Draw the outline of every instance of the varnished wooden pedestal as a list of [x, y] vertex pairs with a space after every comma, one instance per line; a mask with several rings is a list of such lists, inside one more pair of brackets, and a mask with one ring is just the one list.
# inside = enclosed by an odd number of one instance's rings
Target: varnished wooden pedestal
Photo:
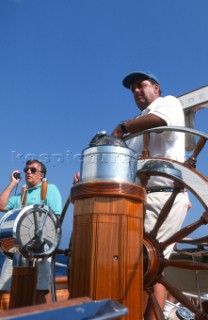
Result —
[[9, 307], [10, 309], [22, 307], [26, 306], [30, 306], [35, 304], [36, 287], [37, 279], [37, 268], [35, 267], [14, 267], [13, 269], [12, 282], [10, 296], [10, 302]]
[[145, 204], [145, 193], [143, 188], [133, 184], [101, 181], [99, 182], [80, 183], [74, 186], [71, 191], [71, 196], [74, 203], [74, 220], [72, 244], [72, 264], [70, 274], [70, 297], [74, 298], [76, 297], [87, 296], [94, 300], [109, 298], [120, 302], [128, 308], [128, 314], [127, 319], [135, 320], [139, 320], [143, 318], [142, 306], [143, 278], [143, 215]]

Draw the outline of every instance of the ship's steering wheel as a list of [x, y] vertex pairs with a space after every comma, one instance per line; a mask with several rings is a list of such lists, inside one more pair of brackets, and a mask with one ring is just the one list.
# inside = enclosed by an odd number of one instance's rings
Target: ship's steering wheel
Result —
[[[174, 190], [161, 211], [158, 219], [152, 230], [148, 233], [144, 233], [143, 248], [144, 246], [144, 290], [148, 293], [150, 302], [154, 311], [156, 319], [160, 320], [165, 319], [164, 315], [154, 294], [154, 287], [156, 283], [161, 283], [172, 295], [178, 301], [185, 307], [195, 314], [196, 319], [208, 319], [208, 315], [199, 308], [184, 294], [174, 285], [169, 282], [165, 275], [165, 271], [167, 267], [171, 267], [192, 270], [208, 270], [208, 264], [194, 261], [165, 259], [163, 253], [167, 246], [175, 243], [186, 242], [185, 238], [203, 225], [208, 224], [208, 179], [195, 169], [197, 158], [205, 145], [208, 138], [208, 135], [192, 129], [177, 127], [159, 127], [157, 128], [149, 129], [143, 132], [143, 139], [144, 143], [143, 156], [139, 161], [142, 165], [140, 170], [137, 171], [137, 176], [142, 182], [144, 187], [150, 176], [164, 176], [173, 180], [175, 185]], [[164, 241], [159, 243], [156, 239], [158, 231], [161, 226], [164, 222], [170, 211], [172, 204], [180, 189], [185, 188], [194, 195], [204, 208], [204, 212], [198, 218], [194, 223], [186, 226]], [[149, 152], [148, 147], [151, 132], [161, 132], [164, 131], [174, 131], [183, 132], [190, 135], [199, 137], [192, 154], [186, 162], [180, 163], [176, 161], [164, 158], [152, 158]], [[205, 242], [206, 239], [208, 246], [208, 235], [200, 239], [190, 240], [186, 243]], [[132, 137], [132, 135], [125, 139], [127, 140]]]

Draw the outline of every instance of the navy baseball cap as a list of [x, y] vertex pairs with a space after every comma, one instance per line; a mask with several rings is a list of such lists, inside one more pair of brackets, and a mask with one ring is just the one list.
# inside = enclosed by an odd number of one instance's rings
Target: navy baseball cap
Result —
[[139, 72], [134, 72], [129, 74], [124, 78], [122, 82], [123, 86], [129, 89], [134, 81], [141, 79], [148, 80], [153, 80], [157, 83], [159, 84], [159, 83], [158, 79], [151, 73], [149, 72], [137, 71]]

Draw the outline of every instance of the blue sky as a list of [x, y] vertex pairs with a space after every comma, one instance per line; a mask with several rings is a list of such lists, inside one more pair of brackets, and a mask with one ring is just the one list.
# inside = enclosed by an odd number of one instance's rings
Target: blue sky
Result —
[[[32, 156], [45, 161], [48, 169], [48, 181], [58, 185], [65, 203], [71, 189], [74, 172], [80, 169], [79, 155], [97, 131], [105, 130], [110, 134], [117, 123], [135, 116], [137, 110], [130, 92], [121, 86], [121, 81], [125, 75], [134, 70], [150, 70], [159, 78], [163, 95], [171, 94], [177, 96], [208, 84], [207, 78], [208, 70], [207, 16], [208, 8], [208, 0], [157, 0], [43, 0], [0, 0], [0, 97], [1, 117], [0, 121], [1, 141], [0, 164], [0, 190], [8, 184], [10, 173], [15, 169], [23, 169], [25, 161]], [[207, 132], [207, 108], [196, 114], [196, 129]], [[63, 244], [67, 243], [71, 229], [71, 219], [73, 212], [73, 206], [69, 207], [64, 227]], [[199, 162], [199, 170], [207, 176], [206, 155]]]

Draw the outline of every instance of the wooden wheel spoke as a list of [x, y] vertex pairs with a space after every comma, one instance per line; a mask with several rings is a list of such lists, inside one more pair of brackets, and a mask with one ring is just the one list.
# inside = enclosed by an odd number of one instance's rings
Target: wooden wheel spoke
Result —
[[150, 134], [148, 132], [144, 132], [143, 137], [143, 146], [144, 146], [143, 150], [142, 154], [143, 152], [143, 157], [146, 158], [150, 156], [150, 153], [148, 147], [149, 149]]
[[145, 291], [148, 293], [149, 297], [149, 301], [153, 310], [155, 316], [157, 320], [165, 320], [165, 318], [162, 310], [154, 294], [154, 292], [152, 288], [150, 288]]
[[149, 234], [150, 234], [151, 237], [156, 238], [158, 231], [166, 219], [171, 209], [176, 197], [179, 192], [179, 190], [177, 191], [172, 192], [170, 196], [163, 207], [157, 220], [154, 227]]
[[176, 299], [178, 301], [196, 315], [196, 319], [208, 319], [208, 315], [203, 312], [196, 307], [183, 293], [169, 283], [165, 278], [166, 277], [161, 276], [158, 280], [159, 283], [163, 284], [166, 288]]
[[195, 148], [191, 156], [185, 163], [185, 165], [187, 165], [189, 167], [195, 168], [196, 166], [197, 158], [200, 153], [203, 149], [206, 143], [206, 139], [204, 137], [200, 137], [200, 138], [197, 143]]
[[196, 270], [208, 270], [208, 264], [204, 263], [196, 262], [192, 261], [180, 260], [170, 260], [164, 259], [164, 261], [163, 262], [165, 267], [169, 267], [167, 266], [174, 267], [183, 269]]
[[203, 246], [208, 246], [208, 236], [203, 236], [205, 237], [195, 238], [197, 239], [184, 238], [178, 241], [180, 243], [190, 244], [194, 245]]
[[207, 224], [207, 217], [208, 213], [206, 211], [197, 221], [183, 228], [177, 232], [172, 236], [163, 242], [160, 243], [160, 247], [162, 251], [163, 250], [169, 245], [173, 243], [180, 242], [180, 240], [186, 237], [191, 233], [197, 229], [204, 224]]

